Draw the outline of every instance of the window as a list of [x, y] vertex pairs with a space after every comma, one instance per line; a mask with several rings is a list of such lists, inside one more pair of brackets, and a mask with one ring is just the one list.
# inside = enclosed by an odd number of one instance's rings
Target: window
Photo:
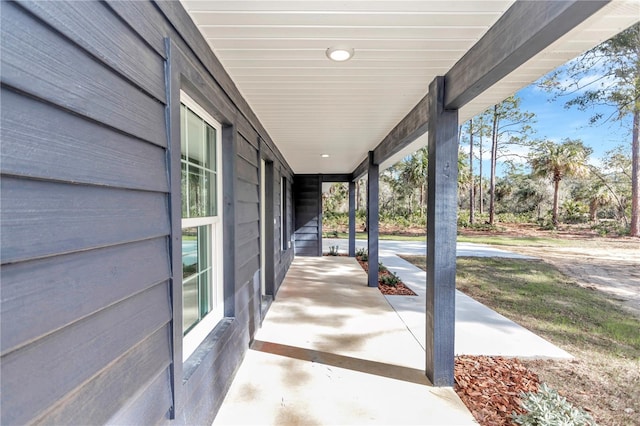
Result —
[[189, 357], [223, 316], [222, 233], [222, 212], [218, 207], [221, 203], [221, 183], [220, 144], [221, 126], [194, 101], [181, 91], [181, 112], [180, 117], [181, 139], [181, 184], [182, 206], [182, 255], [183, 337], [183, 361]]

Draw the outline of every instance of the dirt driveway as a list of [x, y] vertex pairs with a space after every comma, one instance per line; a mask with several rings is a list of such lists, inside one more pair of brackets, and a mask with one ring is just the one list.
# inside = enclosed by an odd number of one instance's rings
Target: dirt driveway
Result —
[[510, 247], [512, 251], [540, 258], [554, 265], [564, 273], [575, 279], [579, 285], [606, 293], [628, 310], [640, 317], [640, 242], [636, 239], [612, 239], [599, 238], [584, 240], [575, 240], [571, 247]]

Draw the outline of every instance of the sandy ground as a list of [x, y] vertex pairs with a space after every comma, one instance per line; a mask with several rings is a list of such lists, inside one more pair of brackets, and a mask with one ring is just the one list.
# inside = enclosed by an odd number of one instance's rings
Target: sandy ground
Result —
[[579, 285], [606, 293], [615, 301], [619, 303], [625, 308], [640, 317], [640, 241], [632, 239], [619, 240], [618, 239], [599, 239], [578, 241], [571, 247], [509, 247], [514, 251], [532, 256], [538, 257], [554, 265], [564, 273], [576, 280]]

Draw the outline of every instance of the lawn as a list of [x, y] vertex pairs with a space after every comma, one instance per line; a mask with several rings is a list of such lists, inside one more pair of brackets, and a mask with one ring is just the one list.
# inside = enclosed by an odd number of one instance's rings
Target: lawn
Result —
[[[570, 245], [570, 242], [558, 238], [544, 237], [521, 237], [494, 235], [476, 235], [472, 236], [462, 235], [458, 235], [457, 242], [464, 242], [503, 246], [523, 246], [534, 247], [565, 246]], [[427, 240], [425, 234], [417, 235], [391, 234], [382, 234], [378, 235], [380, 240], [409, 241], [414, 241], [423, 242]], [[324, 238], [338, 238], [347, 239], [349, 233], [339, 232], [334, 233], [325, 233]], [[367, 234], [363, 232], [356, 232], [356, 240], [367, 240]]]
[[[620, 308], [600, 293], [576, 285], [554, 267], [542, 261], [492, 258], [457, 258], [457, 288], [463, 292], [559, 346], [576, 356], [576, 361], [526, 361], [527, 365], [553, 387], [557, 389], [575, 403], [591, 411], [600, 425], [625, 425], [640, 424], [640, 320]], [[424, 269], [426, 259], [422, 256], [406, 256], [407, 260]]]

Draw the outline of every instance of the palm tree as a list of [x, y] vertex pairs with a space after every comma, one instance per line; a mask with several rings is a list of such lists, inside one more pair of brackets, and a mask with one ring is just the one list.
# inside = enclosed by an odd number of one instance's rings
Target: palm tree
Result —
[[561, 181], [566, 177], [578, 177], [586, 175], [588, 171], [586, 161], [591, 150], [583, 145], [582, 141], [565, 139], [562, 143], [558, 144], [551, 141], [546, 141], [541, 143], [533, 150], [529, 160], [534, 175], [540, 177], [547, 177], [551, 179], [554, 185], [554, 191], [552, 221], [554, 226], [558, 226], [558, 206], [559, 186]]
[[598, 210], [603, 207], [611, 205], [614, 201], [614, 195], [602, 182], [596, 181], [590, 185], [588, 194], [589, 208], [589, 217], [591, 222], [597, 222]]
[[425, 211], [426, 197], [426, 189], [428, 165], [428, 151], [427, 147], [423, 147], [402, 161], [400, 174], [401, 180], [410, 187], [419, 189], [419, 207], [420, 213], [424, 215]]

